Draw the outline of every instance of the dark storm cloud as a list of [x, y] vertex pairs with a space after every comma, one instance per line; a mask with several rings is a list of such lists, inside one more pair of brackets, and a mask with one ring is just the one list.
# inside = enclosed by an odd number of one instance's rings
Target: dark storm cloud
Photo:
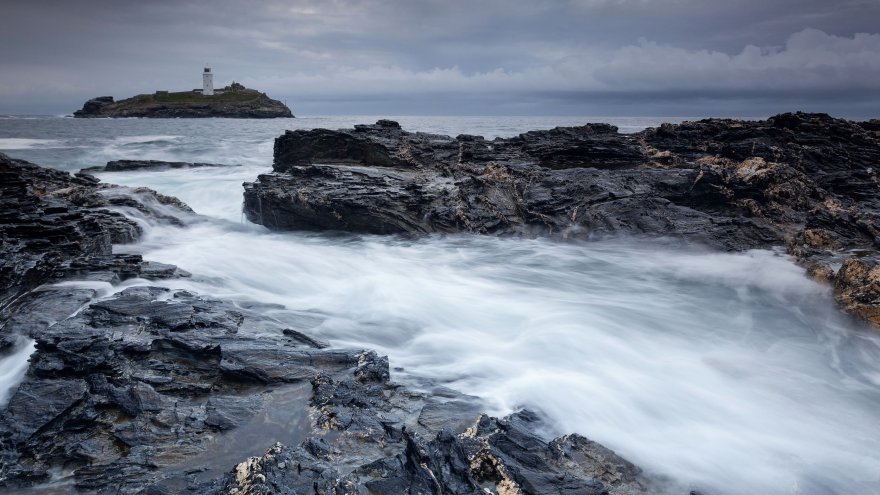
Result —
[[645, 108], [705, 108], [704, 113], [727, 109], [762, 113], [769, 103], [803, 109], [825, 103], [829, 109], [868, 114], [879, 110], [880, 35], [875, 24], [880, 15], [880, 2], [873, 0], [748, 0], [709, 2], [704, 0], [434, 1], [343, 0], [242, 2], [238, 0], [125, 2], [108, 0], [32, 1], [4, 5], [0, 48], [0, 113], [46, 108], [70, 111], [86, 97], [102, 94], [122, 96], [159, 89], [184, 89], [199, 86], [200, 64], [211, 63], [221, 84], [236, 80], [289, 100], [302, 113], [398, 112], [489, 113], [524, 111], [531, 113], [585, 113], [616, 105], [622, 113]]

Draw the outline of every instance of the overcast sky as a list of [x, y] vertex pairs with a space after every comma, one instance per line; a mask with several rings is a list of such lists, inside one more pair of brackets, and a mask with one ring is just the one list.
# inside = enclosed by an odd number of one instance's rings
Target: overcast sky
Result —
[[93, 95], [111, 95], [122, 98], [159, 89], [184, 90], [200, 87], [202, 66], [209, 63], [215, 73], [215, 87], [236, 80], [286, 101], [297, 115], [348, 114], [574, 115], [757, 116], [800, 109], [853, 117], [880, 116], [880, 0], [424, 0], [328, 0], [324, 1], [164, 0], [3, 0], [0, 11], [0, 113], [70, 113]]

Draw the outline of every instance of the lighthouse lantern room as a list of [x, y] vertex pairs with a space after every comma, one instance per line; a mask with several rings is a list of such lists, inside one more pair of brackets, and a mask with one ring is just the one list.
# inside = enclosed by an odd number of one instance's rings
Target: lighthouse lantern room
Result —
[[210, 67], [205, 67], [203, 74], [203, 89], [202, 94], [206, 96], [210, 96], [214, 95], [213, 80], [213, 75]]

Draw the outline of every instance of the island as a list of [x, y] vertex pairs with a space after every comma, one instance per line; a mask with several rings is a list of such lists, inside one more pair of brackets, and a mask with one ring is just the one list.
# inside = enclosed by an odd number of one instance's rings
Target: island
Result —
[[189, 91], [173, 92], [158, 90], [151, 94], [143, 94], [117, 101], [111, 96], [101, 96], [88, 100], [81, 109], [73, 113], [74, 118], [116, 118], [131, 117], [154, 118], [206, 118], [211, 117], [234, 118], [294, 118], [291, 110], [282, 102], [268, 97], [266, 93], [245, 87], [236, 81], [222, 89], [213, 89], [213, 74], [207, 66], [203, 73], [203, 88]]

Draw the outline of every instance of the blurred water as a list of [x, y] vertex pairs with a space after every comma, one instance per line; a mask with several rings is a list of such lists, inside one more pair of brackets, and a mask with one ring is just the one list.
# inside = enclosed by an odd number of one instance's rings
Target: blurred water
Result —
[[[11, 155], [70, 170], [119, 158], [145, 158], [228, 163], [239, 167], [101, 174], [105, 181], [153, 188], [184, 199], [200, 214], [186, 217], [186, 228], [154, 225], [134, 212], [125, 212], [145, 225], [146, 237], [137, 245], [117, 247], [119, 251], [142, 253], [146, 258], [179, 265], [195, 276], [160, 283], [234, 301], [276, 303], [287, 309], [265, 310], [277, 318], [309, 316], [316, 326], [308, 331], [337, 345], [373, 348], [390, 356], [394, 378], [415, 387], [434, 381], [483, 398], [494, 414], [504, 414], [523, 406], [539, 410], [551, 421], [553, 435], [576, 431], [607, 445], [649, 471], [669, 475], [687, 485], [712, 493], [813, 494], [880, 493], [880, 341], [877, 334], [837, 312], [825, 287], [812, 283], [786, 256], [769, 250], [725, 255], [636, 237], [583, 244], [467, 236], [414, 238], [271, 232], [241, 219], [242, 182], [270, 169], [272, 139], [286, 128], [317, 126], [336, 128], [376, 120], [370, 117], [274, 121], [178, 120], [26, 121], [36, 128], [21, 129], [0, 118], [0, 147], [16, 139]], [[465, 133], [508, 136], [536, 127], [581, 123], [563, 119], [400, 119], [406, 128], [450, 134]]]
[[0, 408], [4, 407], [11, 396], [12, 388], [19, 383], [26, 373], [28, 366], [28, 360], [35, 348], [34, 341], [30, 339], [20, 339], [22, 340], [10, 354], [4, 356], [0, 356]]

